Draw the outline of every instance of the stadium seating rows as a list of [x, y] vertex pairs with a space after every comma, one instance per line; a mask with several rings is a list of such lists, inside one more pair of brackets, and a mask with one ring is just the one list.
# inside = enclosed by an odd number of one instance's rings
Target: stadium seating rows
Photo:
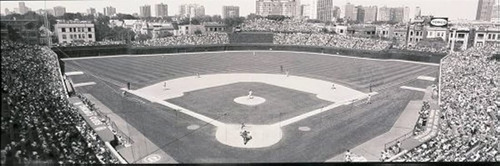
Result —
[[59, 47], [64, 47], [81, 46], [99, 46], [116, 45], [123, 45], [126, 43], [123, 41], [97, 41], [95, 42], [83, 42], [65, 43], [55, 43], [54, 46]]
[[499, 96], [500, 76], [500, 65], [498, 61], [490, 59], [491, 54], [496, 48], [492, 46], [486, 46], [482, 47], [474, 47], [462, 52], [456, 52], [452, 53], [443, 60], [442, 66], [441, 101], [440, 108], [442, 113], [440, 123], [440, 130], [436, 137], [416, 148], [411, 150], [406, 154], [395, 160], [398, 161], [499, 161], [500, 153], [500, 145], [499, 141], [500, 133], [500, 100]]
[[360, 38], [342, 35], [335, 35], [320, 33], [309, 34], [305, 33], [276, 33], [274, 37], [274, 44], [295, 45], [301, 45], [324, 46], [346, 48], [358, 49], [379, 51], [388, 48], [390, 44], [388, 41], [372, 39]]
[[134, 41], [132, 44], [137, 47], [158, 46], [165, 46], [186, 45], [204, 45], [223, 44], [227, 44], [229, 43], [229, 39], [227, 33], [207, 33], [209, 34], [199, 35], [187, 35], [173, 36], [164, 38], [160, 38], [152, 39], [144, 41]]
[[63, 88], [56, 55], [49, 48], [33, 45], [25, 45], [2, 40], [1, 46], [2, 54], [2, 94], [1, 127], [2, 139], [1, 162], [8, 165], [17, 164], [56, 163], [62, 164], [73, 163], [91, 164], [96, 163], [114, 163], [118, 162], [110, 153], [96, 134], [79, 114], [76, 109], [69, 104]]

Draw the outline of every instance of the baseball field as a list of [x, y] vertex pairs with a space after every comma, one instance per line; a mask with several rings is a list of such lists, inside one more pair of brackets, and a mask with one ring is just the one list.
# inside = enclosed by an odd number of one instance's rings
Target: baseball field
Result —
[[[438, 65], [403, 61], [356, 58], [333, 55], [292, 52], [264, 51], [238, 51], [233, 52], [215, 52], [156, 55], [132, 55], [65, 59], [65, 72], [83, 72], [83, 74], [69, 76], [77, 87], [76, 92], [90, 94], [105, 105], [154, 144], [151, 149], [135, 149], [148, 152], [127, 160], [130, 164], [158, 151], [164, 152], [180, 163], [188, 163], [277, 162], [323, 162], [389, 130], [411, 100], [422, 100], [424, 92], [400, 88], [404, 86], [422, 89], [436, 83], [416, 78], [420, 76], [438, 77]], [[242, 122], [252, 134], [253, 139], [245, 145], [239, 136]], [[238, 98], [251, 101], [259, 98], [260, 103], [248, 104], [236, 102]], [[128, 82], [131, 86], [126, 96], [121, 95]], [[250, 90], [255, 99], [247, 99]], [[366, 102], [369, 95], [371, 104]]]

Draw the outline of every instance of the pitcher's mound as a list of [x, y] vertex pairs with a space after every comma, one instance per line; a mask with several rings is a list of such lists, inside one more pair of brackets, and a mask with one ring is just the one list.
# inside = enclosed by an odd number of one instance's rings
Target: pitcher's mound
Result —
[[264, 103], [266, 100], [264, 98], [256, 96], [253, 96], [253, 98], [248, 98], [248, 96], [244, 96], [236, 98], [235, 97], [234, 102], [235, 102], [239, 104], [247, 105], [252, 106], [258, 105]]

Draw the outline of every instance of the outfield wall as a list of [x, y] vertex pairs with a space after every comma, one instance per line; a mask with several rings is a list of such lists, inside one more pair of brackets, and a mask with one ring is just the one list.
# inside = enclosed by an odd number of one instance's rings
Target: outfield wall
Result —
[[130, 48], [126, 45], [114, 45], [110, 46], [79, 46], [57, 47], [52, 47], [52, 49], [58, 56], [58, 58], [79, 57], [100, 56], [113, 55], [128, 54], [128, 48]]
[[438, 64], [440, 61], [446, 54], [433, 53], [414, 51], [392, 49], [380, 51], [361, 50], [344, 48], [311, 46], [264, 44], [258, 44], [255, 43], [251, 44], [234, 44], [212, 45], [197, 45], [175, 46], [149, 47], [136, 47], [123, 45], [113, 46], [93, 46], [71, 47], [56, 47], [52, 49], [58, 54], [59, 58], [97, 56], [133, 54], [150, 54], [173, 53], [199, 52], [216, 51], [249, 50], [279, 50], [294, 51], [333, 54], [336, 54], [348, 56], [362, 57], [382, 59], [396, 59], [405, 60], [434, 63]]

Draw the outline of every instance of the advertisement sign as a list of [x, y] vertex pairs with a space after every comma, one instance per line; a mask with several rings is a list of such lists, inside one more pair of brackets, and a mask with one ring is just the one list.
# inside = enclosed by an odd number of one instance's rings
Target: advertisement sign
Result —
[[431, 27], [447, 27], [448, 25], [448, 18], [442, 17], [432, 17], [430, 23]]

